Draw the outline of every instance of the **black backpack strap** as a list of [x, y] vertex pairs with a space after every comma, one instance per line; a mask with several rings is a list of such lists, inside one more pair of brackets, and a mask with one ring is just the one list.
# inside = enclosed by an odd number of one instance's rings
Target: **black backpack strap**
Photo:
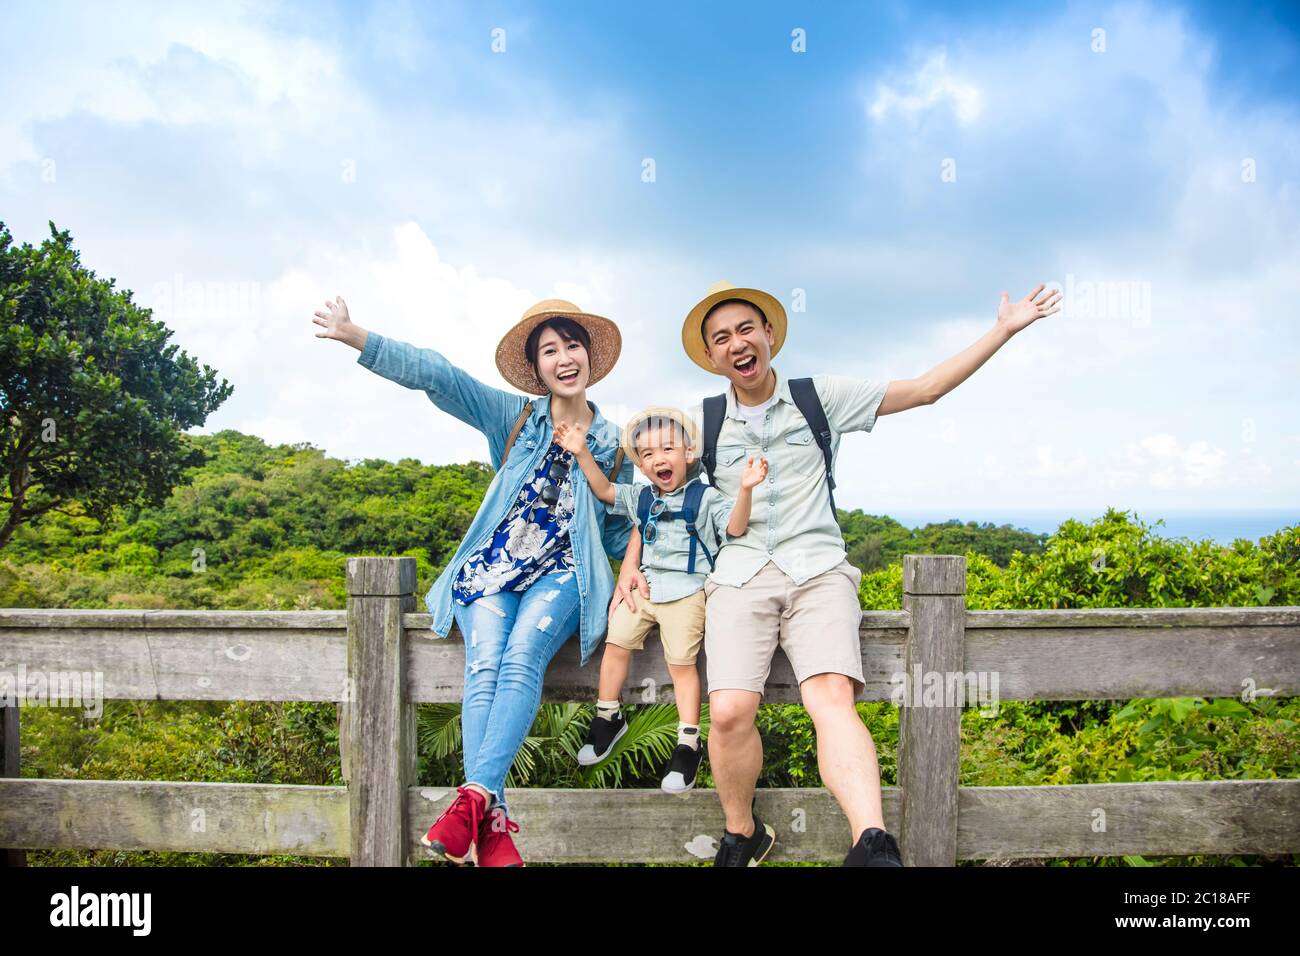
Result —
[[684, 503], [680, 514], [685, 522], [690, 541], [687, 573], [692, 575], [695, 571], [696, 546], [703, 550], [712, 570], [715, 566], [714, 559], [698, 533], [696, 522], [699, 511], [699, 505], [706, 487], [699, 482], [695, 481], [687, 486], [684, 497]]
[[523, 425], [531, 413], [531, 401], [525, 397], [523, 406], [511, 430], [505, 443], [501, 458], [501, 466], [504, 467], [509, 455], [511, 449]]
[[714, 475], [717, 458], [717, 444], [726, 410], [727, 398], [726, 393], [704, 399], [702, 407], [703, 413], [703, 449], [701, 460], [709, 479], [709, 485], [715, 485]]
[[833, 495], [835, 484], [832, 468], [832, 438], [829, 424], [812, 378], [804, 377], [788, 379], [792, 399], [811, 428], [813, 435], [823, 455], [832, 513], [838, 525], [838, 518]]

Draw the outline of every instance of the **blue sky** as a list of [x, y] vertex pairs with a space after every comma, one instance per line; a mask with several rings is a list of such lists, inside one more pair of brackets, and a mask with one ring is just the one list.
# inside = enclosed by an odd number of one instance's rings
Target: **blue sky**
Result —
[[590, 396], [615, 421], [650, 403], [690, 404], [722, 387], [680, 352], [680, 317], [719, 278], [805, 299], [777, 365], [787, 375], [833, 372], [883, 380], [914, 377], [973, 342], [991, 326], [1002, 289], [1019, 298], [1042, 280], [1067, 288], [1066, 311], [1033, 325], [937, 405], [882, 418], [871, 435], [847, 436], [840, 449], [838, 503], [871, 511], [947, 507], [956, 515], [1011, 508], [1104, 509], [1293, 507], [1300, 503], [1300, 341], [1295, 304], [1300, 287], [1300, 22], [1289, 5], [1154, 4], [984, 5], [475, 3], [475, 4], [80, 5], [10, 3], [0, 50], [9, 66], [0, 115], [0, 215], [20, 241], [40, 241], [50, 219], [73, 232], [88, 264], [128, 288], [176, 331], [175, 341], [232, 381], [236, 392], [204, 430], [236, 427], [274, 441], [310, 441], [336, 455], [446, 462], [485, 457], [481, 436], [410, 393], [361, 369], [347, 347], [315, 338], [309, 316], [325, 295], [342, 294], [363, 326], [438, 350], [485, 381], [501, 385], [491, 358], [496, 339], [533, 300], [559, 294], [621, 323], [625, 357]]

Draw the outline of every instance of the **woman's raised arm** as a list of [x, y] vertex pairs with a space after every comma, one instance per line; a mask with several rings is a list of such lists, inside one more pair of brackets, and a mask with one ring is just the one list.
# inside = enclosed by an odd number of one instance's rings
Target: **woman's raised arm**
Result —
[[351, 321], [345, 302], [339, 296], [332, 301], [326, 301], [326, 311], [316, 311], [314, 323], [325, 328], [316, 337], [339, 340], [359, 350], [358, 363], [376, 373], [407, 388], [423, 390], [434, 404], [458, 419], [483, 432], [488, 439], [493, 467], [500, 468], [502, 451], [510, 429], [522, 408], [522, 396], [486, 385], [454, 365], [435, 349], [421, 348], [368, 331]]

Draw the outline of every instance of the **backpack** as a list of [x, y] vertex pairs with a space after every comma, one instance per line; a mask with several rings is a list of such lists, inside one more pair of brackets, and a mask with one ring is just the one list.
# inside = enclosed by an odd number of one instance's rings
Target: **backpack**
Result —
[[[695, 574], [696, 546], [703, 550], [712, 570], [715, 565], [714, 559], [699, 535], [695, 523], [699, 513], [699, 505], [706, 487], [700, 481], [691, 481], [686, 487], [683, 506], [680, 511], [664, 510], [658, 517], [658, 521], [682, 519], [685, 523], [690, 540], [687, 574]], [[644, 527], [649, 518], [649, 512], [655, 496], [655, 489], [647, 484], [641, 489], [637, 510], [640, 527]]]
[[[525, 399], [521, 410], [505, 443], [501, 459], [503, 467], [507, 460], [511, 449], [524, 423], [531, 413], [531, 401]], [[607, 477], [611, 482], [615, 482], [624, 457], [624, 451], [620, 445], [613, 461], [613, 466]]]
[[[788, 379], [791, 395], [798, 409], [808, 424], [823, 455], [832, 515], [838, 526], [839, 522], [833, 495], [835, 482], [832, 470], [832, 437], [824, 409], [810, 377]], [[710, 485], [714, 484], [714, 475], [717, 459], [717, 443], [726, 409], [727, 398], [726, 393], [706, 398], [703, 403], [703, 447], [702, 462], [709, 477]]]

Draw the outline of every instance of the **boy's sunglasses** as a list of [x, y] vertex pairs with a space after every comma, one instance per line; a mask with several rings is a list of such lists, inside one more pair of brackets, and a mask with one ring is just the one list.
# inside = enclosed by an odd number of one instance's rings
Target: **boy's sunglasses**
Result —
[[644, 543], [652, 545], [657, 538], [657, 522], [666, 507], [665, 499], [657, 498], [652, 503], [649, 509], [649, 516], [642, 530], [642, 538]]

